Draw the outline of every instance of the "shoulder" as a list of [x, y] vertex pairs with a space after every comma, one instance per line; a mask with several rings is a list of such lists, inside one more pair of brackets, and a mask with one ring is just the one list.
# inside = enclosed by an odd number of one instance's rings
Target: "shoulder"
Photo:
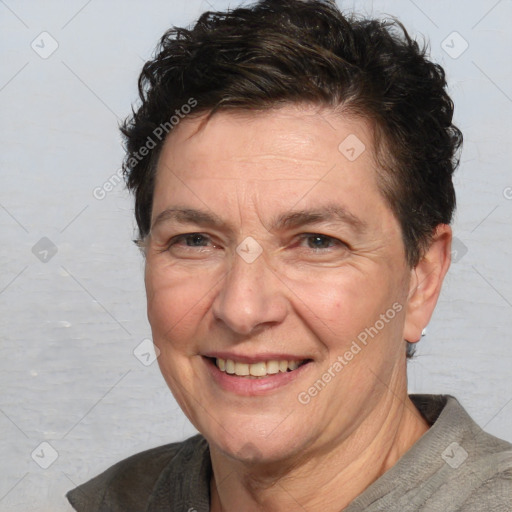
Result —
[[507, 460], [502, 461], [498, 459], [498, 466], [493, 475], [479, 485], [468, 497], [464, 504], [460, 509], [461, 512], [477, 512], [481, 510], [485, 510], [491, 512], [510, 512], [512, 509], [512, 449], [506, 454]]
[[[461, 486], [468, 486], [468, 491], [457, 510], [457, 512], [479, 512], [483, 510], [490, 512], [509, 512], [512, 508], [512, 445], [510, 448], [502, 451], [495, 452], [490, 451], [485, 455], [478, 457], [473, 464], [470, 465], [471, 469], [463, 480], [459, 482]], [[469, 487], [467, 482], [473, 482]]]
[[428, 396], [417, 395], [413, 399], [415, 404], [428, 420], [433, 421], [431, 432], [424, 436], [424, 442], [428, 441], [429, 455], [439, 456], [437, 467], [433, 460], [429, 460], [429, 466], [433, 471], [428, 483], [438, 489], [430, 497], [432, 503], [444, 510], [448, 508], [462, 512], [475, 512], [483, 510], [491, 512], [504, 512], [512, 509], [512, 444], [485, 431], [472, 419], [456, 398], [450, 395]]
[[474, 482], [469, 490], [468, 495], [460, 510], [466, 512], [476, 512], [482, 510], [493, 512], [506, 512], [512, 510], [512, 444], [491, 435], [482, 431], [480, 435], [475, 438], [467, 457], [469, 470], [466, 479]]
[[90, 480], [70, 491], [66, 495], [67, 499], [78, 512], [95, 512], [105, 510], [120, 512], [144, 510], [151, 497], [161, 475], [167, 467], [177, 461], [179, 463], [191, 460], [195, 454], [202, 453], [207, 445], [205, 440], [200, 434], [181, 442], [172, 443], [147, 450], [131, 456], [117, 463]]

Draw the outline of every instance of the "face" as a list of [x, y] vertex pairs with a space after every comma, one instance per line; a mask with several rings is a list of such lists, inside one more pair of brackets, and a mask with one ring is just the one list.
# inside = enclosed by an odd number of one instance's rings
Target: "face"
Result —
[[278, 461], [324, 448], [348, 436], [375, 411], [387, 391], [403, 384], [405, 361], [403, 333], [410, 272], [406, 264], [400, 226], [378, 190], [371, 134], [364, 120], [353, 120], [311, 107], [289, 106], [263, 113], [218, 113], [198, 131], [201, 118], [182, 121], [165, 143], [158, 165], [152, 214], [152, 230], [147, 240], [146, 281], [149, 320], [160, 355], [158, 360], [164, 378], [189, 419], [218, 451], [240, 460], [259, 458]]

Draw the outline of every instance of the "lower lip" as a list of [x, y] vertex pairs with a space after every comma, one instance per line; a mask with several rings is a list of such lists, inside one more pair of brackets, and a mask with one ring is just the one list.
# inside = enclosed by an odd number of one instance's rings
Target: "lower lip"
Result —
[[210, 373], [215, 381], [222, 389], [239, 395], [252, 396], [258, 396], [267, 394], [277, 389], [282, 387], [299, 378], [310, 368], [311, 362], [305, 363], [295, 370], [288, 372], [281, 372], [264, 377], [256, 378], [252, 378], [242, 377], [222, 371], [216, 366], [215, 362], [207, 358], [203, 358]]

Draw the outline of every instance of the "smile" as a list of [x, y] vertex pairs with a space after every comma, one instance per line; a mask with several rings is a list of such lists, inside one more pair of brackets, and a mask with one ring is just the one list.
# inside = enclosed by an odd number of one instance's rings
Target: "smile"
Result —
[[249, 363], [241, 362], [230, 359], [215, 358], [215, 364], [221, 371], [231, 375], [250, 378], [259, 378], [282, 373], [290, 372], [295, 370], [308, 361], [306, 360], [272, 360]]

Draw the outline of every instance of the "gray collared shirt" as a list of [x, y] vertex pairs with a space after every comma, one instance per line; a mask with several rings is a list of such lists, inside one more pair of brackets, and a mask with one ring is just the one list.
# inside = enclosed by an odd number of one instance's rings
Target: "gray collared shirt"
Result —
[[[343, 512], [417, 512], [512, 512], [512, 444], [484, 432], [471, 418], [456, 399], [449, 395], [409, 395], [414, 404], [432, 427], [398, 460], [396, 464], [365, 489]], [[116, 464], [91, 480], [68, 492], [66, 496], [75, 509], [80, 512], [209, 512], [209, 486], [212, 472], [208, 444], [200, 434], [181, 442], [169, 444], [139, 453]]]

